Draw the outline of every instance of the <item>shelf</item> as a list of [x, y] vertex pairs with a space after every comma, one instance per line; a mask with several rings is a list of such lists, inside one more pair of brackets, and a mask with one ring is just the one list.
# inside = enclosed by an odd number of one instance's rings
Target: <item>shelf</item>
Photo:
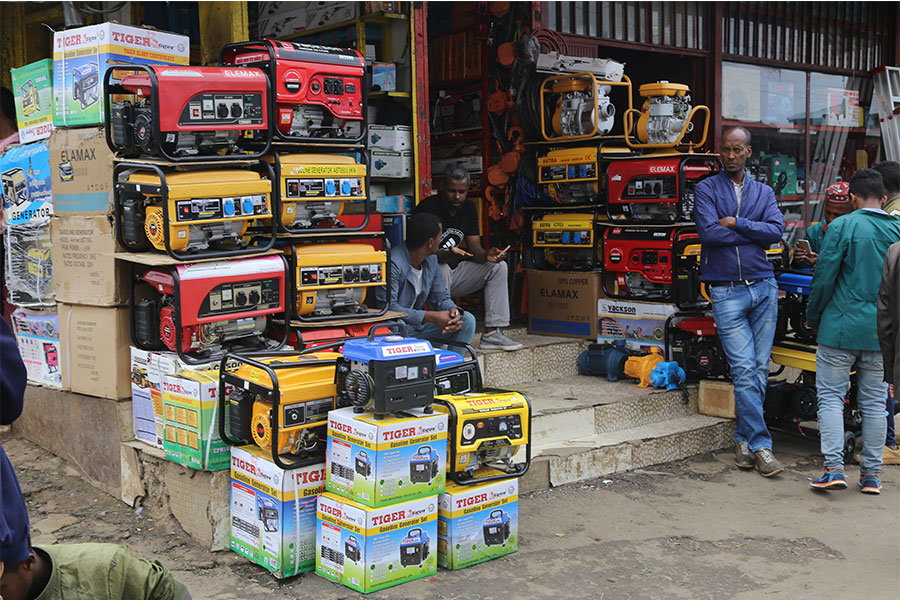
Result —
[[723, 120], [722, 123], [724, 127], [744, 127], [748, 129], [754, 129], [768, 131], [777, 131], [787, 133], [803, 133], [804, 127], [800, 125], [794, 125], [788, 124], [780, 125], [760, 123], [753, 123], [734, 120]]
[[411, 98], [411, 92], [395, 91], [391, 91], [387, 92], [383, 91], [370, 91], [367, 95], [367, 99], [381, 99], [389, 97], [394, 98]]
[[319, 27], [298, 32], [279, 38], [287, 41], [308, 36], [343, 28], [355, 26], [360, 23], [388, 24], [392, 22], [405, 20], [409, 20], [409, 15], [394, 13], [379, 13], [375, 14], [365, 15], [359, 18], [326, 25]]

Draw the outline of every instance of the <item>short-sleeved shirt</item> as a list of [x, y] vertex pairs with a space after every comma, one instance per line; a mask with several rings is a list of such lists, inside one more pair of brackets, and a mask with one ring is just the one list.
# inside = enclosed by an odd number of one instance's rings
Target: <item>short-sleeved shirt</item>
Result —
[[[455, 216], [451, 215], [446, 209], [439, 195], [433, 195], [421, 201], [415, 208], [414, 213], [427, 212], [435, 215], [440, 219], [443, 230], [440, 246], [440, 250], [448, 250], [455, 246], [461, 246], [467, 236], [479, 236], [478, 217], [477, 210], [473, 202], [468, 199], [462, 202]], [[447, 262], [453, 269], [460, 262], [461, 258], [453, 255]]]

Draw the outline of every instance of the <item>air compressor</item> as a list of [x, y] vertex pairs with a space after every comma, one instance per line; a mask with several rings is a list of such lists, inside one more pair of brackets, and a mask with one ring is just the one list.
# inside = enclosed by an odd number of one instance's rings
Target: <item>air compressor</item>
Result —
[[616, 110], [609, 97], [613, 86], [626, 86], [630, 104], [631, 92], [631, 82], [620, 70], [615, 75], [616, 81], [599, 80], [593, 73], [587, 72], [557, 75], [546, 78], [542, 83], [540, 89], [541, 119], [541, 129], [544, 139], [548, 141], [570, 141], [590, 138], [609, 134], [613, 127]]
[[177, 353], [186, 362], [195, 364], [220, 358], [228, 349], [241, 348], [246, 351], [271, 350], [283, 347], [285, 340], [277, 342], [264, 337], [269, 320], [277, 316], [287, 321], [289, 313], [286, 284], [288, 277], [286, 262], [280, 255], [147, 268], [132, 272], [131, 301], [131, 334], [135, 347], [147, 350], [170, 350]]
[[273, 462], [283, 469], [294, 469], [324, 461], [328, 412], [336, 407], [336, 392], [334, 382], [335, 364], [341, 355], [331, 352], [300, 354], [287, 352], [267, 356], [261, 355], [253, 357], [229, 354], [223, 358], [220, 366], [219, 411], [219, 425], [221, 439], [230, 445], [241, 445], [252, 443], [271, 453]]
[[[279, 230], [286, 233], [302, 233], [325, 226], [340, 228], [344, 231], [358, 231], [367, 227], [369, 216], [369, 203], [367, 199], [367, 170], [365, 162], [358, 162], [351, 156], [331, 154], [275, 154], [265, 157], [273, 166], [276, 179], [274, 216]], [[347, 204], [353, 202], [362, 203], [365, 211], [362, 223], [352, 228], [346, 228], [340, 218]]]
[[524, 475], [530, 466], [531, 456], [531, 409], [529, 400], [524, 394], [499, 390], [474, 394], [435, 396], [435, 410], [448, 414], [448, 476], [455, 482], [462, 485], [478, 483]]
[[489, 513], [488, 518], [483, 522], [482, 527], [483, 539], [485, 546], [504, 545], [510, 536], [511, 532], [510, 521], [510, 516], [501, 509], [495, 509]]
[[688, 379], [710, 379], [728, 376], [729, 372], [727, 358], [721, 344], [713, 317], [703, 313], [675, 313], [666, 320], [665, 328], [666, 354], [667, 360], [675, 361], [683, 368]]
[[267, 107], [273, 127], [273, 133], [280, 142], [333, 143], [362, 143], [366, 134], [365, 60], [359, 51], [277, 40], [265, 40], [226, 45], [222, 51], [221, 64], [260, 69], [271, 81], [272, 97]]
[[105, 133], [110, 149], [125, 156], [149, 156], [177, 162], [205, 160], [233, 160], [237, 158], [260, 158], [268, 151], [271, 141], [268, 107], [270, 90], [265, 73], [258, 69], [130, 64], [126, 67], [114, 67], [107, 70], [105, 81]]
[[[135, 163], [118, 163], [114, 170], [114, 201], [117, 237], [120, 244], [129, 251], [157, 250], [166, 252], [175, 260], [193, 260], [202, 258], [257, 254], [269, 250], [275, 243], [276, 232], [272, 222], [271, 173], [266, 169], [263, 174], [252, 170], [225, 169], [166, 173], [156, 165]], [[269, 221], [266, 228], [262, 221]]]
[[438, 458], [438, 453], [429, 446], [423, 446], [418, 448], [415, 454], [410, 457], [409, 467], [410, 483], [423, 483], [430, 484], [437, 475], [439, 471]]
[[405, 537], [400, 540], [400, 560], [401, 566], [421, 566], [427, 559], [430, 553], [430, 539], [426, 531], [420, 528], [413, 528], [407, 532]]
[[592, 270], [596, 265], [597, 254], [596, 237], [596, 213], [549, 213], [535, 216], [532, 221], [532, 246], [526, 250], [530, 257], [530, 265], [534, 268], [544, 270]]
[[367, 294], [373, 299], [376, 288], [381, 287], [389, 291], [390, 272], [387, 252], [378, 250], [366, 243], [322, 243], [289, 246], [287, 252], [294, 278], [292, 309], [295, 319], [306, 322], [322, 322], [330, 320], [379, 317], [387, 312], [387, 303], [380, 309], [369, 310], [365, 304]]

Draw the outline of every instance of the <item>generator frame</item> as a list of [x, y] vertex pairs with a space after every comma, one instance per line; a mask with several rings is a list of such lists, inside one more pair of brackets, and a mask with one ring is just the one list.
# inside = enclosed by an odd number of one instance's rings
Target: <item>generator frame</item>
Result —
[[[211, 250], [196, 252], [186, 252], [173, 250], [170, 243], [169, 228], [170, 218], [168, 196], [168, 188], [164, 171], [158, 165], [138, 162], [122, 162], [116, 164], [113, 172], [114, 190], [114, 214], [117, 243], [130, 252], [139, 252], [139, 250], [131, 250], [123, 239], [122, 193], [147, 193], [159, 196], [164, 220], [163, 237], [166, 253], [175, 260], [182, 262], [210, 258], [224, 258], [242, 256], [250, 256], [267, 252], [275, 245], [277, 234], [274, 217], [268, 231], [261, 227], [254, 227], [252, 236], [247, 249], [219, 250]], [[119, 179], [128, 170], [137, 170], [152, 171], [160, 180], [160, 185], [133, 184]], [[270, 165], [264, 161], [260, 161], [258, 167], [273, 183], [274, 188], [273, 172]], [[270, 208], [274, 211], [274, 190], [269, 201]], [[269, 237], [261, 246], [258, 242], [263, 239], [265, 234]], [[249, 244], [257, 244], [250, 249]]]
[[[458, 352], [463, 358], [463, 362], [458, 365], [472, 368], [474, 372], [475, 378], [472, 389], [468, 393], [480, 393], [484, 390], [483, 380], [480, 367], [474, 347], [466, 343], [453, 340], [448, 340], [433, 338], [423, 338], [430, 342], [435, 349], [441, 346], [447, 346], [446, 350], [460, 351]], [[437, 386], [437, 380], [440, 375], [440, 370], [438, 365], [435, 366], [435, 381]], [[462, 351], [464, 351], [471, 357], [467, 361]], [[435, 394], [440, 395], [436, 388]]]
[[[672, 324], [677, 319], [686, 319], [695, 318], [712, 317], [711, 307], [705, 310], [699, 309], [695, 309], [679, 310], [668, 317], [664, 324], [664, 357], [665, 361], [675, 361], [672, 354], [673, 337], [674, 331], [678, 328]], [[685, 364], [678, 363], [684, 370], [688, 380], [700, 378], [707, 378], [707, 376], [693, 372], [689, 372]], [[728, 365], [726, 356], [726, 372], [715, 379], [722, 378], [729, 381], [731, 380], [730, 373], [727, 369]], [[718, 333], [716, 333], [719, 348], [722, 350], [723, 357], [725, 357], [724, 349], [719, 338]]]
[[[226, 417], [227, 404], [225, 390], [228, 384], [260, 396], [271, 403], [269, 424], [272, 432], [272, 441], [270, 448], [273, 463], [285, 470], [291, 470], [319, 463], [324, 459], [325, 451], [324, 436], [320, 442], [321, 453], [317, 452], [313, 456], [286, 463], [277, 449], [279, 436], [280, 393], [277, 370], [282, 369], [294, 369], [307, 366], [326, 366], [336, 364], [336, 360], [315, 359], [304, 363], [274, 363], [266, 364], [253, 358], [261, 358], [285, 356], [296, 356], [297, 352], [289, 351], [281, 352], [254, 352], [239, 354], [228, 353], [220, 361], [218, 424], [220, 437], [226, 444], [234, 446], [254, 444], [253, 440], [243, 440], [230, 437], [227, 430]], [[240, 363], [265, 371], [273, 385], [269, 387], [240, 378], [230, 373]], [[322, 422], [322, 428], [327, 427], [327, 422]]]

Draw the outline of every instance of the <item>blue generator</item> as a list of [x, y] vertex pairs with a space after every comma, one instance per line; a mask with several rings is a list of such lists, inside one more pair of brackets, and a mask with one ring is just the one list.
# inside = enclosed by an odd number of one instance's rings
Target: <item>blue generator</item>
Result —
[[419, 528], [415, 528], [408, 531], [406, 536], [400, 542], [400, 560], [402, 566], [421, 566], [428, 557], [430, 552], [429, 547], [430, 539], [426, 532]]

